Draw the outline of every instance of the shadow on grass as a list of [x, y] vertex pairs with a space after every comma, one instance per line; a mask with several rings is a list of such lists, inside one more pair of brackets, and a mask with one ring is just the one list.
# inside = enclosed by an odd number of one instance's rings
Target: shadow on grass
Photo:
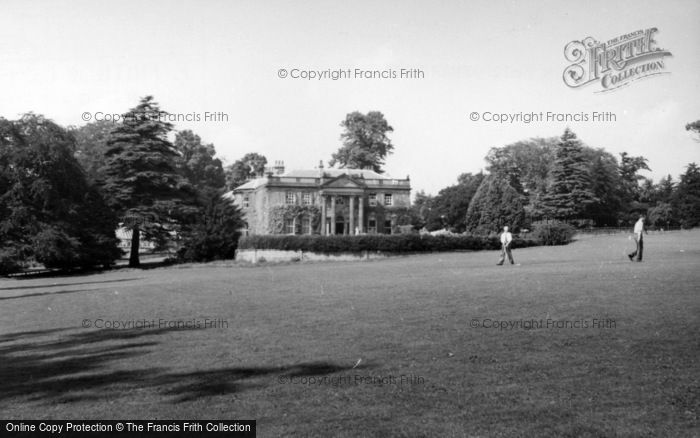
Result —
[[158, 268], [173, 266], [175, 262], [167, 260], [161, 260], [159, 261], [141, 261], [139, 266], [135, 267], [132, 267], [127, 264], [118, 264], [111, 267], [110, 270], [118, 270], [129, 269], [146, 270]]
[[12, 287], [0, 288], [0, 291], [18, 290], [29, 289], [33, 289], [55, 287], [72, 286], [93, 284], [97, 284], [118, 282], [122, 282], [142, 279], [144, 277], [132, 277], [134, 278], [118, 279], [97, 281], [93, 281], [73, 283], [51, 284], [42, 285], [22, 286]]
[[92, 267], [68, 269], [50, 268], [52, 269], [38, 269], [19, 272], [7, 275], [7, 277], [17, 280], [23, 280], [60, 277], [77, 277], [102, 273], [105, 272], [126, 269], [135, 269], [146, 270], [171, 266], [177, 263], [167, 259], [166, 260], [148, 261], [141, 261], [139, 267], [131, 267], [127, 264], [118, 263], [110, 266], [101, 267]]
[[277, 377], [314, 376], [330, 374], [353, 369], [352, 365], [341, 366], [326, 362], [311, 362], [279, 367], [231, 367], [200, 370], [182, 373], [173, 372], [165, 367], [147, 367], [150, 362], [146, 356], [157, 348], [165, 348], [158, 339], [180, 329], [87, 330], [75, 333], [75, 327], [50, 330], [12, 333], [0, 336], [0, 379], [3, 383], [0, 401], [19, 399], [49, 403], [59, 403], [110, 400], [120, 397], [129, 397], [129, 392], [145, 389], [171, 398], [170, 402], [177, 403], [261, 388], [279, 383]]
[[0, 301], [35, 297], [39, 296], [54, 295], [67, 294], [83, 292], [93, 292], [101, 289], [78, 289], [76, 290], [68, 290], [48, 292], [40, 292], [14, 296], [4, 297], [0, 297]]

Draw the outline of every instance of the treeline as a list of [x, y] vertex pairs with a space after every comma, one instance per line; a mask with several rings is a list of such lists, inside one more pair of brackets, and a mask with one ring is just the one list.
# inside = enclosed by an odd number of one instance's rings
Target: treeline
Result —
[[[180, 261], [202, 261], [234, 257], [243, 222], [241, 211], [220, 195], [264, 172], [268, 159], [252, 151], [225, 169], [216, 155], [215, 145], [204, 143], [192, 130], [176, 132], [152, 97], [147, 96], [119, 122], [94, 122], [78, 128], [65, 128], [39, 115], [30, 113], [15, 121], [0, 118], [0, 274], [15, 272], [37, 263], [50, 268], [109, 266], [122, 256], [114, 230], [121, 226], [132, 232], [129, 265], [139, 266], [139, 242], [144, 238], [163, 248], [176, 244]], [[419, 191], [412, 206], [400, 215], [400, 225], [483, 234], [497, 232], [505, 224], [517, 231], [542, 222], [561, 221], [576, 226], [629, 226], [640, 212], [647, 214], [650, 225], [692, 227], [700, 224], [700, 168], [692, 162], [677, 182], [669, 175], [656, 183], [640, 173], [649, 169], [647, 159], [622, 153], [619, 157], [584, 144], [568, 128], [560, 138], [536, 138], [489, 150], [486, 173], [460, 175], [457, 184], [443, 189], [434, 197]], [[388, 136], [393, 130], [380, 111], [349, 113], [342, 122], [341, 146], [328, 163], [343, 168], [364, 168], [382, 172], [385, 159], [395, 148]], [[686, 125], [688, 131], [700, 134], [700, 121]]]
[[158, 115], [163, 113], [151, 96], [142, 99], [120, 123], [96, 122], [77, 128], [64, 128], [40, 115], [28, 114], [15, 121], [0, 119], [0, 274], [19, 271], [35, 264], [64, 269], [112, 265], [122, 254], [114, 231], [121, 225], [132, 232], [129, 266], [139, 266], [139, 242], [144, 238], [164, 248], [176, 240], [179, 260], [196, 261], [234, 257], [239, 231], [243, 224], [240, 211], [221, 196], [227, 189], [225, 172], [213, 145], [204, 143], [191, 131], [176, 132], [174, 142], [167, 140], [174, 127]]
[[[627, 226], [634, 222], [640, 213], [645, 214], [650, 225], [658, 227], [682, 226], [688, 228], [700, 225], [700, 170], [695, 163], [690, 163], [677, 182], [669, 175], [655, 182], [640, 173], [649, 169], [647, 158], [620, 153], [619, 158], [600, 148], [592, 148], [582, 143], [568, 127], [560, 138], [537, 138], [491, 149], [486, 158], [488, 174], [460, 174], [457, 184], [443, 189], [434, 197], [419, 191], [412, 209], [414, 226], [431, 230], [446, 228], [459, 232], [486, 233], [498, 231], [504, 224], [516, 229], [531, 228], [533, 223], [556, 220], [566, 222], [578, 227], [599, 226]], [[687, 129], [697, 132], [697, 123], [688, 125]]]

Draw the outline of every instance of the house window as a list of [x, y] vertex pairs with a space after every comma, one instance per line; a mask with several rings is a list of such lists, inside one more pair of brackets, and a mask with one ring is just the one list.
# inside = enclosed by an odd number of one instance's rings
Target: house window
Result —
[[249, 195], [244, 195], [243, 200], [243, 208], [248, 208], [249, 206]]
[[286, 219], [285, 222], [285, 233], [288, 234], [295, 234], [295, 223], [294, 219]]
[[285, 201], [287, 205], [294, 205], [295, 203], [295, 194], [292, 192], [286, 192], [286, 196]]
[[302, 224], [301, 222], [302, 228], [301, 233], [304, 234], [312, 234], [311, 225], [311, 218], [308, 216], [304, 216], [302, 219]]
[[304, 192], [302, 196], [302, 201], [303, 205], [311, 205], [312, 203], [312, 197], [310, 192]]
[[339, 205], [344, 205], [344, 197], [341, 196], [336, 198], [336, 204]]
[[392, 222], [389, 218], [389, 220], [385, 220], [384, 225], [384, 233], [387, 234], [392, 234]]
[[371, 234], [376, 234], [377, 230], [377, 223], [375, 215], [371, 215], [368, 219], [368, 233]]
[[377, 194], [375, 193], [370, 193], [369, 196], [369, 206], [376, 206], [377, 204]]
[[393, 198], [392, 194], [388, 193], [384, 195], [384, 205], [387, 206], [392, 206], [393, 204]]

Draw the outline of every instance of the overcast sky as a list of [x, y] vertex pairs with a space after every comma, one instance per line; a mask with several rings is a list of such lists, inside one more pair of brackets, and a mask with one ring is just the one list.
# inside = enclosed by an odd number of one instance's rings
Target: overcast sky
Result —
[[[174, 123], [177, 129], [191, 129], [213, 145], [228, 164], [250, 151], [262, 153], [272, 162], [282, 159], [288, 168], [314, 168], [321, 159], [327, 162], [340, 145], [341, 122], [349, 111], [382, 111], [394, 129], [395, 153], [387, 158], [386, 172], [395, 177], [410, 175], [414, 192], [423, 189], [432, 194], [455, 181], [460, 172], [479, 172], [489, 149], [532, 137], [559, 136], [568, 124], [587, 145], [648, 157], [654, 180], [670, 173], [676, 179], [690, 161], [700, 162], [700, 145], [685, 129], [685, 123], [700, 119], [700, 2], [694, 1], [428, 1], [132, 1], [0, 1], [0, 116], [11, 119], [29, 111], [43, 114], [62, 125], [84, 125], [83, 113], [122, 113], [137, 104], [140, 97], [151, 94], [170, 114], [199, 114], [200, 121]], [[568, 64], [563, 51], [568, 42], [591, 37], [603, 42], [625, 34], [654, 27], [656, 46], [673, 53], [664, 59], [664, 74], [648, 77], [611, 92], [599, 93], [601, 86], [567, 87], [561, 77]], [[548, 113], [589, 114], [593, 111], [614, 113], [616, 121], [505, 123], [483, 121], [484, 113]], [[290, 78], [304, 70], [383, 70], [400, 74], [401, 69], [421, 69], [423, 78], [311, 80]], [[204, 121], [205, 112], [224, 113], [229, 121]], [[279, 78], [279, 69], [287, 69], [288, 77]], [[472, 112], [479, 114], [479, 122], [469, 119]]]

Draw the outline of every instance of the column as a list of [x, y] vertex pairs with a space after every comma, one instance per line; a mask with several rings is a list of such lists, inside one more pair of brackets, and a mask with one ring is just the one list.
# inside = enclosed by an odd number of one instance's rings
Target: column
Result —
[[354, 235], [355, 233], [354, 210], [354, 205], [355, 197], [356, 196], [352, 195], [349, 198], [349, 233], [350, 235]]
[[364, 234], [364, 206], [364, 198], [361, 194], [361, 196], [359, 196], [359, 230], [360, 234]]
[[331, 235], [335, 235], [336, 233], [336, 210], [335, 212], [336, 205], [336, 201], [335, 196], [331, 196], [331, 222], [330, 226], [331, 230]]
[[326, 235], [327, 234], [326, 230], [327, 226], [326, 225], [327, 221], [326, 214], [327, 216], [326, 206], [326, 202], [327, 200], [325, 195], [321, 195], [321, 200], [322, 204], [321, 209], [321, 230], [320, 234], [322, 235]]

